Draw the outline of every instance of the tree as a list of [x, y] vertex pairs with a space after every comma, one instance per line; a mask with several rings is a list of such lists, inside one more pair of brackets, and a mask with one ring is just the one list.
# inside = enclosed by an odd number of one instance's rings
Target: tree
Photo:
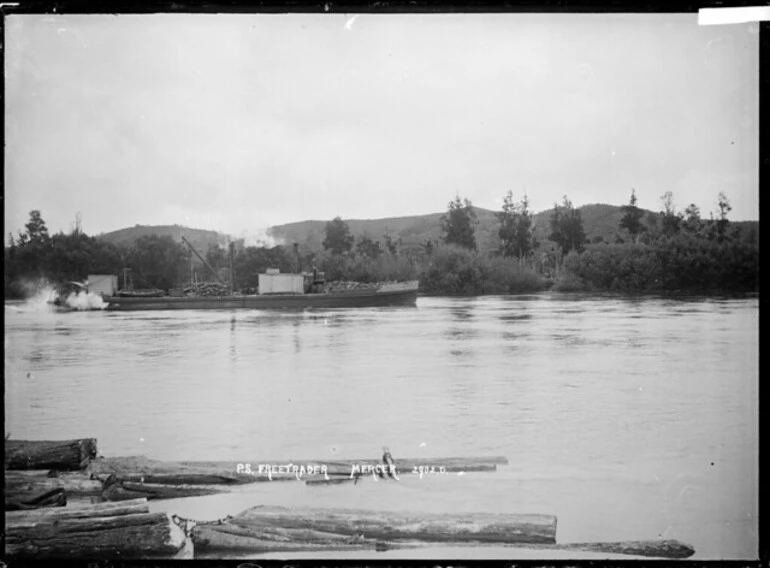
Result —
[[638, 242], [638, 235], [645, 229], [641, 221], [644, 212], [636, 206], [637, 200], [634, 189], [632, 188], [630, 200], [629, 204], [621, 207], [624, 214], [620, 222], [620, 228], [627, 230], [634, 240], [636, 242]]
[[718, 199], [717, 203], [719, 210], [719, 217], [716, 222], [717, 238], [721, 242], [725, 239], [729, 222], [727, 218], [728, 213], [732, 210], [732, 208], [726, 195], [723, 191], [718, 194]]
[[384, 240], [386, 249], [388, 253], [394, 256], [398, 255], [398, 250], [401, 243], [401, 237], [395, 240], [389, 235], [384, 235]]
[[[258, 288], [259, 274], [270, 268], [277, 268], [281, 272], [293, 272], [296, 268], [296, 257], [289, 249], [282, 246], [277, 246], [273, 248], [250, 246], [239, 249], [234, 258], [234, 268], [235, 278], [234, 285], [236, 289]], [[307, 266], [314, 266], [314, 255], [308, 254], [305, 259]]]
[[154, 234], [143, 236], [136, 240], [129, 252], [127, 262], [141, 287], [151, 287], [166, 289], [174, 287], [187, 272], [187, 262], [188, 256], [185, 250], [169, 236], [162, 237]]
[[379, 241], [373, 241], [368, 235], [363, 235], [356, 244], [356, 251], [361, 255], [374, 259], [378, 258], [381, 252]]
[[475, 251], [477, 247], [474, 232], [474, 225], [476, 222], [476, 215], [473, 210], [471, 202], [466, 198], [463, 202], [458, 195], [454, 200], [449, 202], [447, 213], [441, 217], [441, 224], [443, 232], [443, 241], [447, 244], [454, 244]]
[[684, 216], [683, 227], [685, 231], [693, 235], [697, 234], [701, 227], [700, 208], [692, 202], [684, 211]]
[[61, 232], [51, 236], [51, 250], [48, 260], [46, 270], [49, 278], [57, 282], [64, 282], [72, 280], [85, 280], [89, 274], [116, 274], [122, 267], [122, 263], [120, 251], [116, 246], [81, 232], [72, 232], [68, 235]]
[[206, 260], [213, 269], [218, 270], [228, 265], [228, 257], [224, 248], [221, 248], [219, 245], [211, 243], [209, 246], [205, 256]]
[[664, 235], [671, 236], [679, 232], [680, 226], [682, 219], [681, 215], [677, 214], [674, 208], [673, 199], [673, 195], [671, 191], [666, 191], [661, 197], [663, 207], [661, 223], [661, 230]]
[[551, 232], [549, 239], [558, 245], [564, 254], [573, 250], [580, 251], [586, 241], [586, 237], [582, 221], [582, 217], [579, 210], [575, 209], [570, 201], [565, 195], [561, 206], [554, 204], [554, 209], [550, 220]]
[[332, 254], [342, 254], [351, 250], [354, 242], [354, 238], [350, 232], [349, 226], [338, 216], [326, 224], [325, 231], [325, 238], [322, 244], [325, 249], [331, 250]]
[[25, 225], [26, 233], [19, 232], [17, 247], [13, 252], [17, 263], [14, 269], [19, 271], [17, 275], [29, 278], [37, 278], [43, 276], [49, 259], [51, 244], [47, 228], [39, 210], [31, 210], [30, 215], [30, 221]]
[[496, 214], [500, 223], [498, 234], [501, 241], [500, 251], [504, 257], [516, 257], [520, 259], [525, 258], [536, 248], [537, 244], [534, 237], [532, 218], [528, 208], [528, 198], [526, 193], [521, 202], [515, 204], [510, 190], [505, 197], [502, 211]]
[[28, 241], [34, 243], [47, 241], [49, 238], [48, 230], [39, 210], [32, 210], [30, 213], [30, 220], [26, 225]]

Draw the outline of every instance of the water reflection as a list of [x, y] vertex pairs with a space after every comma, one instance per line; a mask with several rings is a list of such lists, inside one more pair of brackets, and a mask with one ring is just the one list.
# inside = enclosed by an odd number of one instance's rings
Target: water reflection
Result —
[[229, 349], [231, 363], [235, 363], [237, 360], [236, 337], [236, 324], [237, 318], [233, 313], [230, 320], [230, 351]]
[[466, 363], [476, 355], [475, 344], [474, 339], [480, 334], [474, 326], [475, 315], [473, 306], [459, 305], [461, 306], [454, 306], [449, 310], [450, 320], [450, 326], [444, 331], [444, 336], [451, 341], [448, 345], [450, 355], [459, 362]]
[[516, 322], [528, 320], [532, 319], [533, 316], [530, 314], [503, 314], [498, 316], [498, 319], [503, 322]]
[[298, 320], [294, 320], [293, 325], [294, 355], [299, 355], [302, 349], [301, 337], [300, 320], [296, 319]]

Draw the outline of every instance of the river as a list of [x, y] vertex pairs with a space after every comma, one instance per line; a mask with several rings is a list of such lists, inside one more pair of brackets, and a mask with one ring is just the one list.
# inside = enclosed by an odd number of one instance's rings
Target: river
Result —
[[675, 538], [695, 546], [697, 559], [757, 559], [759, 298], [631, 298], [548, 293], [535, 295], [470, 298], [418, 298], [417, 307], [287, 312], [234, 311], [53, 313], [41, 304], [5, 303], [6, 430], [15, 439], [97, 438], [101, 454], [109, 456], [140, 455], [167, 460], [283, 461], [304, 458], [378, 458], [387, 445], [394, 457], [506, 455], [511, 463], [496, 472], [413, 476], [409, 480], [320, 487], [296, 483], [256, 484], [250, 493], [202, 498], [188, 512], [213, 518], [235, 513], [257, 503], [441, 512], [465, 511], [556, 514], [558, 542]]

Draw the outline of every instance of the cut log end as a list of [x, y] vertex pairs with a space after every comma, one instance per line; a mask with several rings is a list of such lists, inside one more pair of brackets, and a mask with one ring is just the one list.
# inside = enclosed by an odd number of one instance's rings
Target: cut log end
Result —
[[[51, 519], [15, 520], [7, 525], [6, 553], [9, 557], [26, 558], [102, 558], [106, 559], [143, 557], [148, 558], [166, 558], [176, 554], [186, 545], [187, 537], [166, 513], [143, 513], [115, 516], [92, 516], [76, 518], [58, 518], [54, 524]], [[104, 511], [96, 508], [95, 515]]]

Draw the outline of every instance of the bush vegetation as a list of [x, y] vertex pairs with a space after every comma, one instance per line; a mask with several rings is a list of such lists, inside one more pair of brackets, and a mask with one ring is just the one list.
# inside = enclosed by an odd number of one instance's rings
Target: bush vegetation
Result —
[[[510, 192], [505, 196], [502, 212], [498, 213], [500, 246], [497, 251], [479, 251], [473, 233], [476, 221], [471, 202], [455, 197], [441, 221], [444, 237], [437, 243], [428, 241], [421, 247], [402, 248], [399, 240], [386, 235], [381, 242], [367, 235], [354, 239], [346, 223], [338, 217], [328, 223], [322, 251], [301, 250], [299, 246], [243, 247], [233, 252], [234, 289], [253, 291], [258, 285], [258, 275], [268, 268], [278, 268], [281, 272], [324, 271], [326, 279], [377, 282], [419, 279], [422, 292], [435, 295], [515, 294], [539, 291], [552, 286], [555, 291], [608, 291], [626, 293], [689, 292], [756, 292], [759, 285], [759, 246], [755, 228], [742, 232], [726, 219], [731, 208], [726, 196], [720, 192], [716, 217], [702, 221], [698, 207], [692, 203], [680, 214], [674, 209], [672, 193], [663, 194], [660, 224], [637, 207], [633, 189], [613, 243], [586, 238], [580, 213], [565, 196], [561, 204], [555, 204], [550, 222], [551, 234], [547, 243], [537, 243], [527, 198], [515, 203]], [[169, 237], [143, 236], [130, 247], [115, 246], [77, 231], [50, 236], [39, 211], [32, 211], [25, 232], [10, 237], [5, 253], [5, 298], [21, 297], [29, 292], [27, 282], [43, 279], [56, 283], [85, 279], [90, 272], [118, 274], [128, 266], [138, 287], [170, 288], [186, 284], [190, 278], [191, 252]], [[207, 262], [223, 281], [227, 279], [231, 262], [227, 250], [213, 246], [206, 254]], [[207, 271], [198, 273], [206, 279], [214, 279]]]

